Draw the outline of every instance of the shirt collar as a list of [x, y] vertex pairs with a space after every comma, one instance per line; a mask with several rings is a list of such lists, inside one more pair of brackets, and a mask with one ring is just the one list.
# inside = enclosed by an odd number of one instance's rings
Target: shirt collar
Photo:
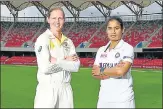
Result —
[[116, 49], [121, 48], [124, 43], [124, 40], [121, 39], [117, 45], [116, 45], [114, 49]]
[[[53, 34], [48, 28], [46, 31], [46, 32], [48, 35], [50, 39], [55, 38], [56, 38]], [[62, 34], [61, 43], [64, 42], [65, 38], [66, 39], [68, 38], [66, 36]]]
[[[122, 38], [117, 45], [116, 45], [114, 49], [118, 49], [119, 48], [123, 45], [124, 41]], [[105, 47], [105, 51], [109, 48], [111, 41], [109, 41]]]
[[49, 29], [48, 29], [45, 31], [49, 38], [54, 38], [55, 37]]

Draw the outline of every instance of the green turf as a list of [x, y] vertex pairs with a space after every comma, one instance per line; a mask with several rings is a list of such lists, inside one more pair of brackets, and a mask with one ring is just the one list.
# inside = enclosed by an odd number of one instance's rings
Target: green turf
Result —
[[[36, 77], [37, 68], [35, 67], [23, 66], [14, 66], [2, 65], [1, 68], [1, 108], [32, 108], [33, 106], [33, 102], [35, 94], [35, 89], [37, 84]], [[162, 71], [160, 70], [153, 70], [137, 69], [133, 69], [132, 72], [133, 77], [134, 81], [134, 86], [135, 96], [136, 108], [162, 108]], [[77, 73], [73, 73], [72, 76], [72, 86], [74, 94], [74, 100], [75, 108], [96, 108], [97, 99], [98, 99], [99, 84], [99, 80], [92, 78], [91, 73], [91, 69], [89, 68], [80, 68], [80, 71]]]

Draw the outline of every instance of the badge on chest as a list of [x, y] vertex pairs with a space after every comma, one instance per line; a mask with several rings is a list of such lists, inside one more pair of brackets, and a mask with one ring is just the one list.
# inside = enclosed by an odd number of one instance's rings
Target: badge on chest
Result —
[[119, 58], [120, 57], [120, 53], [118, 51], [115, 55], [115, 58]]
[[64, 56], [68, 56], [70, 52], [70, 46], [68, 42], [68, 39], [65, 39], [61, 45], [63, 48], [63, 50]]

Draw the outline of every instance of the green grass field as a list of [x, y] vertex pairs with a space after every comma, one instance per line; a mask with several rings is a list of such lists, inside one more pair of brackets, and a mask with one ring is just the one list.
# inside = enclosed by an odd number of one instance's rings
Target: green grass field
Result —
[[[35, 94], [35, 90], [37, 83], [36, 77], [37, 67], [23, 66], [16, 66], [2, 65], [1, 68], [1, 108], [32, 108], [33, 106], [33, 102]], [[132, 74], [134, 81], [134, 86], [135, 96], [136, 108], [162, 108], [162, 71], [160, 70], [152, 70], [138, 69], [134, 69], [132, 70]], [[80, 68], [80, 71], [77, 73], [73, 73], [72, 76], [72, 82], [71, 82], [74, 94], [74, 100], [75, 108], [96, 108], [97, 99], [98, 99], [99, 84], [99, 80], [92, 78], [91, 73], [91, 68]]]

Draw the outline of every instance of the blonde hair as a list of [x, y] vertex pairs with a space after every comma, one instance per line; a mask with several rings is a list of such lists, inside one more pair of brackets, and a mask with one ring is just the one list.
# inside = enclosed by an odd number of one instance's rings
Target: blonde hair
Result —
[[55, 8], [51, 8], [48, 13], [47, 16], [49, 18], [51, 14], [51, 12], [56, 11], [54, 10], [59, 10], [63, 12], [63, 16], [65, 19], [65, 14], [62, 8], [60, 7], [53, 7]]

